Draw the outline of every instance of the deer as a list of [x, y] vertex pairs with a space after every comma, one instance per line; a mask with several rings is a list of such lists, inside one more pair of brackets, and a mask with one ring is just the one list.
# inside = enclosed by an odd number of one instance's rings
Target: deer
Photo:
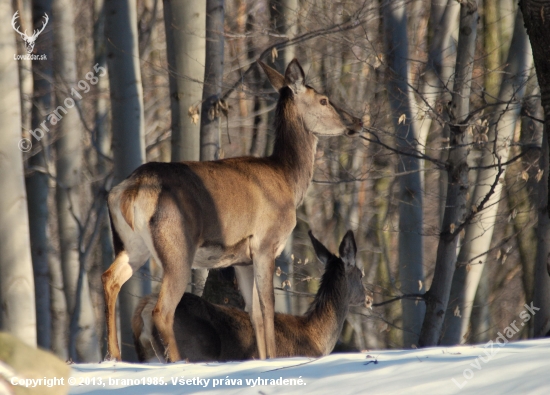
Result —
[[[320, 286], [313, 301], [304, 315], [299, 316], [277, 313], [274, 316], [277, 357], [303, 356], [316, 358], [329, 354], [333, 349], [341, 333], [350, 305], [363, 305], [370, 309], [373, 300], [362, 284], [363, 271], [356, 262], [356, 253], [357, 249], [352, 231], [348, 231], [343, 238], [339, 247], [339, 258], [332, 253], [310, 233], [309, 235], [317, 257], [325, 267]], [[190, 362], [218, 362], [257, 359], [258, 355], [254, 330], [248, 314], [238, 308], [213, 304], [191, 293], [185, 293], [176, 309], [174, 321], [174, 331], [180, 355]], [[158, 333], [151, 319], [151, 313], [156, 303], [157, 295], [151, 294], [142, 298], [137, 306], [132, 319], [132, 326], [135, 348], [140, 362], [163, 362]]]
[[42, 28], [38, 30], [34, 30], [32, 36], [28, 36], [26, 32], [21, 32], [17, 26], [16, 22], [19, 17], [18, 12], [20, 11], [16, 11], [12, 18], [11, 24], [14, 30], [22, 37], [25, 42], [26, 49], [29, 54], [33, 52], [36, 40], [45, 28], [48, 23], [49, 19], [48, 15], [46, 13], [43, 17], [44, 19]]
[[114, 262], [102, 275], [104, 291], [108, 349], [107, 359], [121, 360], [115, 317], [116, 300], [122, 285], [151, 257], [161, 264], [164, 272], [156, 304], [151, 314], [165, 349], [166, 359], [171, 362], [181, 360], [173, 330], [174, 313], [189, 281], [192, 267], [212, 269], [234, 266], [237, 280], [255, 332], [259, 358], [263, 359], [276, 357], [274, 321], [274, 296], [273, 281], [275, 258], [283, 251], [286, 241], [296, 224], [296, 209], [302, 202], [312, 178], [318, 136], [356, 135], [362, 131], [362, 121], [334, 105], [327, 96], [306, 85], [304, 70], [295, 58], [287, 65], [285, 76], [258, 60], [272, 86], [279, 92], [275, 118], [275, 141], [272, 154], [267, 157], [238, 157], [211, 161], [170, 163], [150, 162], [142, 165], [108, 193], [108, 202], [115, 254]]

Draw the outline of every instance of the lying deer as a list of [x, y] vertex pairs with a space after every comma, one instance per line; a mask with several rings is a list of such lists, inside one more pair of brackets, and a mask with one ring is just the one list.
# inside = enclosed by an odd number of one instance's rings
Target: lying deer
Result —
[[[339, 337], [350, 305], [364, 304], [369, 308], [373, 298], [367, 295], [361, 280], [363, 276], [355, 261], [356, 247], [352, 231], [348, 231], [339, 247], [339, 258], [329, 252], [310, 232], [309, 234], [317, 256], [325, 266], [320, 287], [312, 303], [306, 313], [301, 316], [275, 313], [275, 338], [278, 357], [302, 356], [317, 357], [329, 354], [333, 349]], [[242, 360], [258, 358], [257, 346], [251, 321], [247, 313], [236, 308], [213, 304], [193, 294], [186, 293], [181, 300], [175, 312], [174, 331], [180, 355], [192, 362]], [[151, 319], [151, 314], [157, 299], [157, 295], [148, 295], [140, 300], [132, 320], [135, 347], [140, 361], [162, 361], [162, 354], [157, 332]]]
[[318, 135], [354, 135], [362, 129], [361, 121], [333, 105], [326, 96], [306, 85], [304, 72], [296, 59], [288, 65], [284, 76], [263, 63], [258, 62], [279, 94], [275, 120], [276, 139], [272, 155], [265, 158], [243, 157], [204, 162], [162, 163], [148, 163], [141, 166], [109, 193], [108, 199], [115, 251], [115, 260], [102, 276], [105, 297], [108, 338], [108, 357], [120, 360], [115, 315], [116, 300], [121, 287], [151, 256], [163, 266], [164, 274], [157, 302], [152, 311], [153, 320], [166, 349], [167, 361], [181, 360], [173, 330], [174, 313], [189, 281], [192, 267], [219, 268], [235, 265], [236, 276], [254, 327], [260, 358], [275, 357], [274, 304], [273, 276], [275, 258], [281, 253], [296, 222], [296, 208], [301, 204], [312, 177]]

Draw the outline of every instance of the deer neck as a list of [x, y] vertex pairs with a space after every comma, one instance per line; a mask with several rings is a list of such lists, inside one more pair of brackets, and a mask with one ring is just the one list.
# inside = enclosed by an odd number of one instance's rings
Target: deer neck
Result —
[[291, 95], [285, 95], [284, 88], [281, 91], [281, 97], [277, 106], [275, 130], [276, 130], [276, 137], [273, 152], [270, 158], [279, 164], [294, 192], [296, 206], [299, 206], [303, 200], [308, 187], [311, 182], [318, 139], [312, 132], [306, 129], [293, 104]]
[[309, 330], [316, 333], [316, 338], [320, 346], [328, 353], [332, 350], [338, 339], [340, 334], [349, 309], [349, 299], [347, 281], [345, 270], [341, 265], [332, 265], [328, 264], [321, 280], [321, 284], [313, 302], [306, 313]]

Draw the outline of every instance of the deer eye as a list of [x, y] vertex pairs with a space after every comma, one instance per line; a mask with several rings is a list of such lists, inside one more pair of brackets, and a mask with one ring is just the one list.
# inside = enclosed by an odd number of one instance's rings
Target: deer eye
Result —
[[326, 106], [328, 103], [327, 99], [324, 98], [320, 100], [320, 104], [324, 106]]

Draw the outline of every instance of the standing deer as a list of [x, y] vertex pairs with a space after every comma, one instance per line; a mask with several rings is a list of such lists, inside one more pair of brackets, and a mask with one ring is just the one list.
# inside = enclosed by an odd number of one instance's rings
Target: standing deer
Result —
[[192, 267], [219, 268], [235, 265], [236, 276], [255, 330], [259, 358], [275, 357], [274, 306], [273, 276], [275, 258], [281, 253], [296, 222], [296, 207], [301, 204], [311, 180], [318, 135], [354, 135], [362, 129], [362, 122], [334, 106], [326, 96], [305, 85], [304, 72], [295, 58], [288, 66], [284, 76], [263, 63], [258, 62], [279, 94], [275, 120], [276, 139], [272, 155], [266, 158], [242, 157], [205, 162], [149, 163], [142, 165], [109, 193], [108, 199], [115, 251], [115, 260], [102, 276], [105, 297], [109, 357], [120, 360], [115, 317], [116, 298], [122, 285], [152, 256], [165, 270], [157, 302], [152, 312], [153, 321], [165, 346], [167, 361], [181, 360], [173, 330], [174, 313], [189, 281]]
[[[326, 266], [318, 292], [306, 313], [302, 316], [274, 313], [275, 337], [278, 357], [304, 356], [317, 357], [329, 354], [333, 349], [339, 337], [350, 305], [364, 304], [369, 308], [373, 298], [368, 296], [362, 283], [363, 271], [357, 267], [355, 259], [356, 247], [352, 231], [348, 231], [341, 242], [339, 249], [339, 258], [329, 252], [310, 232], [309, 235], [319, 260]], [[176, 310], [174, 320], [174, 331], [180, 355], [192, 362], [226, 361], [258, 358], [256, 342], [253, 326], [247, 313], [236, 308], [212, 304], [194, 294], [185, 293]], [[140, 300], [132, 320], [132, 327], [136, 351], [140, 361], [158, 361], [162, 354], [157, 332], [151, 319], [151, 313], [156, 302], [156, 295], [148, 295]]]

